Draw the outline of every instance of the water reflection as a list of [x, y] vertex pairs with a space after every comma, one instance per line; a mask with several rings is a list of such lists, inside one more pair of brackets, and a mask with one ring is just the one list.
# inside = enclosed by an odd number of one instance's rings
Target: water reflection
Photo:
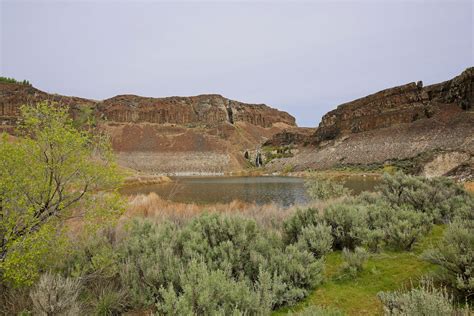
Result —
[[[172, 183], [159, 184], [155, 185], [145, 185], [123, 189], [122, 193], [127, 195], [138, 194], [147, 194], [153, 192], [166, 199], [178, 202], [202, 204], [223, 203], [228, 203], [234, 200], [240, 200], [245, 202], [261, 204], [272, 203], [276, 203], [285, 207], [296, 204], [303, 204], [308, 203], [309, 199], [304, 186], [304, 178], [272, 176], [270, 177], [184, 177], [174, 178]], [[369, 191], [373, 190], [375, 185], [379, 183], [379, 179], [372, 177], [353, 176], [336, 179], [357, 194], [365, 190]]]

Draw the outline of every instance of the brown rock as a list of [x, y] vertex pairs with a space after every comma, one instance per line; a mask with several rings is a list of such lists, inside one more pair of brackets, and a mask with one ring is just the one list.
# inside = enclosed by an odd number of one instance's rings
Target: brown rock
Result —
[[335, 110], [331, 111], [324, 116], [313, 138], [313, 143], [317, 145], [328, 140], [332, 140], [345, 135], [363, 132], [392, 126], [432, 117], [435, 112], [441, 109], [440, 105], [447, 104], [456, 104], [460, 109], [467, 110], [473, 108], [474, 98], [474, 68], [469, 68], [460, 75], [451, 80], [441, 83], [423, 87], [421, 80], [418, 84], [412, 83], [380, 91], [376, 93], [338, 106]]

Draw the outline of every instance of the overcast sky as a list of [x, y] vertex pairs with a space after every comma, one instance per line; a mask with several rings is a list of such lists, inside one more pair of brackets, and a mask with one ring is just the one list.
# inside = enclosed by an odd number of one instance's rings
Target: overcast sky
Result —
[[35, 87], [48, 92], [97, 99], [108, 98], [118, 94], [133, 94], [158, 97], [175, 95], [184, 96], [211, 93], [218, 93], [232, 99], [253, 103], [263, 103], [287, 111], [296, 117], [300, 126], [317, 126], [323, 114], [340, 104], [382, 89], [422, 79], [425, 85], [450, 79], [474, 63], [473, 36], [473, 1], [312, 1], [243, 1], [239, 2], [161, 1], [41, 1], [1, 0], [0, 74], [4, 76], [30, 80]]

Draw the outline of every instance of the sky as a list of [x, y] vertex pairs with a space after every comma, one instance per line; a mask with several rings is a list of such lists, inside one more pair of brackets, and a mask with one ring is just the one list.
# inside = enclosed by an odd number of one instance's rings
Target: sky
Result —
[[448, 80], [474, 64], [473, 33], [473, 1], [424, 1], [420, 0], [388, 1], [225, 1], [120, 1], [100, 0], [92, 1], [0, 0], [0, 75], [28, 80], [39, 90], [94, 99], [105, 99], [122, 93], [156, 97], [181, 96], [216, 93], [232, 99], [250, 103], [263, 103], [288, 112], [296, 117], [299, 126], [317, 127], [322, 116], [340, 104], [394, 86], [420, 80], [426, 85]]

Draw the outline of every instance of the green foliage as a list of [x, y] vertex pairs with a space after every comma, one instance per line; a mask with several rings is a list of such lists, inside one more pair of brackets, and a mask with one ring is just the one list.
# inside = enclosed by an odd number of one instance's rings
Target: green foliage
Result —
[[394, 248], [409, 251], [417, 240], [431, 229], [432, 223], [431, 218], [425, 213], [420, 213], [409, 209], [402, 209], [394, 210], [390, 221], [384, 226], [386, 243]]
[[441, 277], [453, 287], [463, 294], [466, 297], [471, 297], [474, 293], [474, 221], [470, 220], [457, 220], [448, 226], [441, 241], [434, 248], [427, 251], [423, 254], [424, 259], [440, 267], [441, 269]]
[[164, 299], [157, 304], [158, 314], [175, 315], [187, 315], [191, 314], [204, 315], [210, 315], [214, 314], [227, 315], [235, 313], [263, 314], [268, 312], [271, 306], [260, 305], [260, 299], [245, 280], [236, 280], [231, 277], [230, 271], [216, 270], [210, 270], [205, 263], [192, 260], [181, 275], [179, 285], [182, 291], [176, 292], [171, 283], [166, 289], [162, 287], [159, 292]]
[[320, 258], [328, 253], [332, 250], [333, 240], [331, 233], [331, 227], [328, 226], [322, 223], [315, 226], [311, 224], [303, 228], [301, 232], [298, 237], [297, 246], [302, 249], [306, 250], [312, 253], [316, 258]]
[[368, 231], [367, 222], [368, 222], [367, 211], [363, 205], [352, 203], [352, 200], [332, 204], [324, 210], [323, 217], [325, 221], [331, 228], [331, 233], [334, 239], [334, 249], [341, 249], [346, 248], [353, 249], [357, 246], [361, 245], [365, 239]]
[[63, 276], [46, 273], [41, 276], [37, 285], [31, 290], [30, 295], [33, 303], [35, 315], [80, 315], [80, 306], [78, 302], [78, 298], [80, 290], [80, 283], [77, 279], [63, 278]]
[[298, 237], [301, 233], [302, 229], [310, 225], [315, 226], [321, 221], [319, 214], [317, 209], [311, 208], [307, 208], [305, 209], [297, 209], [293, 215], [284, 221], [283, 226], [284, 237], [286, 243], [289, 244], [295, 243], [298, 239]]
[[7, 83], [21, 84], [29, 86], [31, 86], [31, 84], [28, 80], [18, 81], [16, 79], [7, 77], [0, 77], [0, 82]]
[[307, 295], [309, 290], [321, 282], [322, 263], [310, 253], [292, 245], [286, 246], [278, 235], [264, 230], [253, 221], [238, 217], [213, 214], [205, 214], [193, 220], [182, 228], [169, 224], [155, 225], [148, 222], [135, 222], [132, 226], [129, 235], [122, 243], [120, 253], [121, 262], [120, 275], [125, 288], [129, 290], [129, 295], [135, 307], [146, 307], [156, 302], [158, 310], [165, 314], [174, 309], [184, 313], [191, 311], [198, 314], [219, 313], [226, 314], [237, 311], [254, 314], [260, 314], [277, 306], [294, 303]]
[[74, 116], [73, 124], [76, 128], [81, 129], [87, 127], [96, 127], [97, 125], [97, 120], [94, 112], [94, 108], [91, 106], [81, 105], [83, 106], [80, 106], [77, 112]]
[[472, 196], [468, 193], [459, 185], [449, 179], [444, 177], [427, 179], [427, 178], [405, 175], [401, 172], [394, 175], [384, 174], [383, 183], [379, 188], [385, 198], [392, 206], [396, 207], [408, 205], [419, 212], [425, 213], [433, 218], [437, 222], [447, 221], [454, 218], [459, 212], [459, 208], [465, 208], [464, 204], [473, 205]]
[[380, 292], [378, 295], [384, 306], [384, 311], [386, 315], [412, 316], [425, 315], [435, 316], [456, 315], [469, 315], [468, 309], [460, 310], [455, 306], [453, 296], [447, 292], [446, 288], [437, 288], [433, 285], [432, 281], [424, 280], [419, 288], [415, 288], [405, 292], [400, 291], [392, 292]]
[[125, 310], [127, 298], [126, 297], [126, 291], [119, 289], [110, 284], [106, 283], [104, 284], [98, 284], [97, 288], [92, 290], [90, 294], [90, 298], [88, 302], [91, 307], [91, 313], [98, 316], [119, 315]]
[[316, 178], [312, 179], [305, 182], [306, 189], [310, 197], [315, 200], [326, 200], [339, 197], [350, 194], [350, 190], [346, 188], [341, 184], [335, 182], [328, 179], [325, 179], [321, 177]]
[[288, 315], [295, 316], [342, 316], [345, 314], [336, 309], [321, 307], [312, 305], [314, 306], [309, 306], [300, 311], [296, 312], [292, 312], [288, 313]]
[[[274, 159], [283, 158], [293, 157], [293, 153], [291, 152], [292, 148], [291, 146], [281, 146], [277, 147], [273, 146], [266, 146], [262, 148], [265, 158], [265, 165]], [[284, 168], [287, 170], [288, 166]], [[290, 170], [286, 172], [290, 172], [292, 170]]]
[[0, 267], [2, 274], [2, 280], [4, 284], [15, 287], [24, 286], [29, 286], [33, 285], [40, 275], [40, 271], [53, 267], [58, 257], [64, 257], [68, 250], [68, 245], [66, 236], [51, 223], [49, 223], [40, 227], [38, 231], [32, 234], [26, 236], [19, 242], [9, 249], [7, 260], [0, 262]]
[[352, 277], [354, 277], [363, 270], [364, 265], [368, 259], [369, 256], [367, 250], [361, 247], [357, 247], [352, 251], [346, 248], [344, 248], [342, 252], [342, 256], [345, 262], [342, 267], [344, 272], [345, 273]]
[[94, 206], [73, 214], [73, 207], [90, 198], [95, 200], [94, 205], [100, 205], [98, 201], [102, 195], [90, 194], [93, 190], [115, 188], [120, 181], [120, 177], [112, 156], [108, 139], [101, 135], [97, 135], [75, 129], [66, 109], [43, 101], [35, 106], [25, 106], [21, 107], [22, 119], [19, 130], [20, 137], [14, 142], [9, 142], [5, 136], [0, 141], [0, 281], [17, 286], [30, 285], [36, 278], [41, 267], [46, 265], [47, 253], [54, 253], [56, 246], [53, 242], [60, 234], [61, 222], [74, 215], [94, 219], [95, 222], [105, 222], [121, 214], [120, 206], [112, 212], [107, 208], [98, 210]]

